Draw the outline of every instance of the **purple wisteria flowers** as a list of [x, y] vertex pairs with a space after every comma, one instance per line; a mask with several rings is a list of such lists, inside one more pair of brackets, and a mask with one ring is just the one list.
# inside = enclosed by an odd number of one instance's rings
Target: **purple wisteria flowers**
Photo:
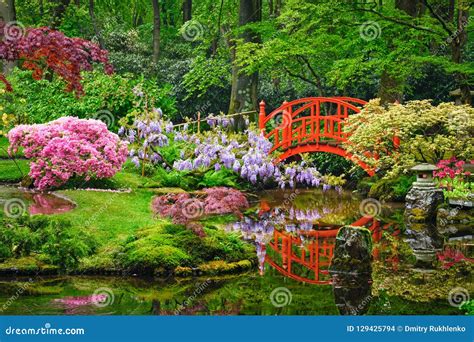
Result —
[[132, 129], [121, 128], [119, 132], [133, 147], [130, 151], [129, 157], [138, 168], [145, 162], [157, 165], [163, 163], [160, 148], [174, 144], [182, 146], [178, 159], [172, 161], [172, 168], [178, 171], [202, 171], [213, 170], [218, 171], [224, 168], [232, 170], [245, 180], [255, 185], [260, 185], [270, 182], [274, 182], [281, 188], [295, 188], [298, 184], [310, 187], [315, 187], [323, 185], [325, 190], [331, 187], [323, 182], [323, 178], [316, 168], [306, 166], [304, 162], [279, 165], [274, 164], [275, 155], [271, 153], [272, 143], [257, 130], [251, 127], [241, 133], [233, 133], [226, 129], [230, 119], [226, 121], [221, 118], [213, 117], [208, 118], [209, 123], [214, 129], [199, 134], [188, 132], [188, 125], [181, 125], [180, 129], [176, 129], [172, 122], [162, 119], [160, 114], [159, 119], [149, 120], [136, 120]]

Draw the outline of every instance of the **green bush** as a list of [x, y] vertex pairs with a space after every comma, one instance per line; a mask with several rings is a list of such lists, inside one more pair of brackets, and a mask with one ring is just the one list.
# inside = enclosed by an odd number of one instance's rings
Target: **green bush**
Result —
[[136, 109], [134, 105], [137, 99], [131, 90], [138, 84], [142, 84], [142, 88], [154, 99], [153, 106], [162, 108], [163, 112], [170, 117], [176, 114], [175, 101], [170, 95], [171, 89], [170, 85], [157, 86], [156, 81], [136, 78], [129, 74], [119, 75], [120, 74], [107, 75], [100, 71], [89, 72], [83, 73], [83, 83], [85, 95], [77, 99], [74, 94], [65, 92], [65, 85], [60, 79], [55, 79], [51, 82], [45, 79], [38, 81], [33, 80], [30, 71], [23, 71], [16, 68], [8, 78], [14, 89], [13, 93], [0, 94], [0, 107], [4, 108], [5, 113], [12, 114], [16, 117], [16, 123], [44, 123], [65, 116], [76, 116], [80, 118], [97, 118], [102, 119], [108, 123], [110, 129], [117, 129], [121, 118], [133, 113]]
[[387, 179], [385, 178], [379, 179], [371, 185], [368, 195], [370, 197], [388, 201], [403, 201], [406, 195], [414, 182], [416, 177], [414, 176], [401, 175], [393, 179]]
[[123, 250], [117, 255], [120, 264], [124, 267], [138, 272], [151, 273], [156, 269], [173, 269], [179, 266], [196, 266], [202, 263], [217, 260], [223, 260], [229, 262], [234, 262], [255, 257], [252, 247], [241, 240], [237, 235], [224, 233], [224, 231], [213, 228], [205, 228], [206, 237], [202, 238], [183, 226], [171, 224], [166, 222], [160, 222], [155, 226], [141, 230], [135, 235], [128, 238], [123, 246]]
[[69, 221], [62, 220], [39, 215], [34, 216], [25, 216], [15, 219], [5, 219], [0, 225], [0, 261], [10, 258], [17, 258], [29, 256], [35, 253], [41, 255], [41, 258], [50, 263], [59, 266], [65, 270], [73, 269], [78, 263], [80, 258], [90, 255], [94, 252], [97, 245], [95, 238], [87, 231], [73, 227]]

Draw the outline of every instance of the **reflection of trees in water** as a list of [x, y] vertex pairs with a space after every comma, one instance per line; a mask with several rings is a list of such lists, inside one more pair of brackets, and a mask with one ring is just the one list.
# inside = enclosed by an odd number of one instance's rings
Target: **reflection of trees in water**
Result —
[[[307, 219], [336, 224], [343, 224], [358, 215], [360, 200], [348, 192], [343, 192], [339, 193], [335, 191], [329, 191], [325, 192], [318, 190], [304, 190], [296, 189], [293, 191], [268, 191], [261, 196], [261, 201], [267, 203], [270, 208], [274, 208], [289, 214], [287, 215], [306, 213]], [[291, 221], [293, 218], [288, 217]]]

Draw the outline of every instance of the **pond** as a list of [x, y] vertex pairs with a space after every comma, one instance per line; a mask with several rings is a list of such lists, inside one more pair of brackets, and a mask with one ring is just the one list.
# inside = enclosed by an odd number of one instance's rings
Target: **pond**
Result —
[[[362, 314], [385, 315], [420, 314], [463, 314], [458, 308], [450, 305], [447, 300], [426, 300], [422, 303], [397, 296], [390, 296], [379, 290], [375, 296], [372, 290], [372, 279], [353, 279], [348, 284], [338, 284], [336, 291], [331, 284], [328, 267], [333, 254], [337, 231], [342, 225], [351, 224], [368, 227], [375, 241], [383, 245], [384, 233], [396, 237], [399, 232], [395, 218], [401, 214], [402, 206], [392, 204], [379, 205], [377, 219], [363, 214], [367, 202], [349, 192], [296, 190], [292, 191], [265, 191], [251, 201], [255, 208], [239, 221], [226, 226], [227, 231], [239, 231], [245, 239], [255, 244], [259, 263], [259, 269], [245, 274], [214, 277], [174, 278], [161, 279], [124, 276], [120, 277], [75, 276], [49, 277], [35, 276], [31, 278], [0, 279], [0, 313], [8, 315], [24, 314], [39, 315], [259, 315], [315, 315]], [[374, 259], [396, 269], [402, 266], [396, 257], [387, 258], [378, 245], [374, 250]], [[375, 278], [379, 275], [374, 271], [371, 278]]]
[[45, 214], [49, 215], [66, 212], [72, 210], [75, 206], [75, 204], [69, 200], [53, 193], [49, 193], [35, 192], [11, 186], [0, 185], [0, 206], [4, 215], [12, 217], [18, 217], [26, 211], [33, 215], [38, 214]]

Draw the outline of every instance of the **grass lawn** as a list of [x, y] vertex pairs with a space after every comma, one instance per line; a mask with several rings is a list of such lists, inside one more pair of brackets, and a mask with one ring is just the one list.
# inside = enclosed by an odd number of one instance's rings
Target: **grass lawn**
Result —
[[149, 191], [142, 189], [132, 191], [132, 193], [117, 193], [90, 191], [74, 190], [65, 190], [57, 192], [63, 195], [74, 201], [78, 205], [75, 209], [60, 216], [71, 220], [74, 224], [96, 232], [96, 237], [103, 243], [109, 242], [113, 240], [124, 238], [139, 229], [147, 226], [153, 224], [153, 216], [150, 209], [151, 200], [153, 193]]
[[20, 182], [24, 176], [28, 174], [29, 170], [29, 162], [24, 159], [16, 159], [17, 166], [11, 159], [0, 159], [0, 182], [9, 182], [13, 183]]
[[[129, 268], [148, 274], [154, 270], [168, 269], [180, 266], [187, 266], [180, 271], [186, 275], [192, 271], [189, 266], [195, 267], [203, 263], [212, 262], [204, 266], [203, 271], [212, 273], [217, 271], [224, 272], [236, 270], [246, 270], [251, 264], [247, 261], [254, 258], [253, 247], [234, 234], [228, 234], [218, 228], [235, 219], [232, 215], [224, 215], [206, 218], [202, 223], [206, 230], [206, 237], [202, 238], [183, 226], [175, 225], [168, 219], [155, 219], [151, 210], [152, 197], [159, 194], [174, 192], [184, 190], [173, 188], [148, 188], [148, 184], [158, 184], [142, 175], [128, 162], [120, 173], [111, 179], [85, 182], [78, 180], [69, 182], [55, 193], [66, 197], [75, 202], [77, 206], [74, 210], [64, 213], [53, 215], [56, 219], [65, 220], [60, 229], [66, 229], [68, 220], [71, 224], [72, 240], [62, 242], [56, 247], [69, 255], [72, 251], [68, 248], [61, 247], [62, 243], [77, 245], [89, 239], [86, 235], [92, 235], [96, 243], [94, 252], [81, 259], [80, 263], [69, 270], [99, 273], [105, 271]], [[9, 269], [13, 267], [27, 273], [33, 267], [40, 267], [45, 271], [50, 271], [50, 265], [40, 263], [43, 256], [38, 259], [32, 256], [27, 263], [22, 263], [22, 259], [12, 258], [0, 263], [0, 269]], [[0, 180], [20, 181], [22, 176], [11, 159], [0, 159]], [[28, 160], [18, 159], [25, 176], [28, 172]], [[113, 189], [118, 191], [100, 191], [100, 189]]]

